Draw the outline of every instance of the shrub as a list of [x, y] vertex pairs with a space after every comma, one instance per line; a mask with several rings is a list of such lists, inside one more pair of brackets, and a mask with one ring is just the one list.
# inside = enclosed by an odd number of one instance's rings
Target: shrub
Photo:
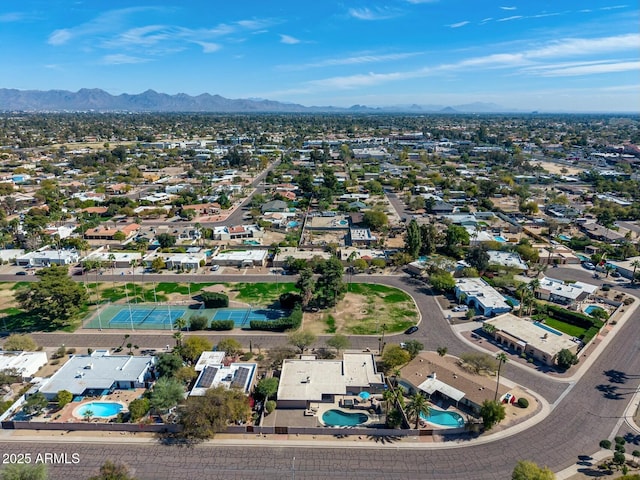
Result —
[[286, 317], [271, 321], [267, 320], [250, 320], [250, 328], [253, 330], [278, 331], [294, 330], [300, 327], [302, 320], [302, 309], [298, 305], [287, 318]]
[[271, 413], [275, 410], [277, 403], [276, 405], [276, 401], [272, 400], [270, 400], [265, 403], [265, 410], [267, 414], [267, 415]]
[[529, 402], [526, 398], [522, 397], [519, 397], [517, 401], [517, 405], [523, 409], [528, 408], [529, 404]]
[[136, 399], [132, 401], [129, 405], [129, 410], [132, 422], [140, 418], [141, 418], [149, 412], [150, 408], [150, 400], [146, 398], [139, 398], [141, 399]]
[[243, 361], [247, 361], [251, 360], [254, 356], [253, 352], [246, 352], [239, 358]]
[[194, 331], [197, 331], [205, 329], [208, 325], [208, 319], [206, 316], [202, 315], [195, 315], [190, 318], [190, 329]]
[[74, 348], [69, 348], [69, 350], [68, 348], [66, 352], [67, 354], [68, 355], [72, 355], [76, 353], [76, 349]]
[[206, 308], [226, 308], [229, 304], [229, 300], [228, 296], [222, 293], [214, 292], [201, 292], [200, 296]]
[[626, 451], [625, 447], [621, 444], [616, 444], [614, 448], [616, 452], [619, 452], [624, 454]]
[[615, 443], [618, 444], [623, 445], [627, 442], [626, 441], [622, 436], [616, 436], [614, 439]]
[[302, 305], [302, 296], [294, 292], [287, 292], [280, 295], [279, 300], [280, 305], [283, 309], [292, 310], [298, 305]]
[[210, 325], [209, 328], [212, 330], [220, 331], [225, 330], [232, 330], [235, 326], [235, 324], [233, 320], [213, 320]]
[[611, 443], [609, 440], [605, 439], [600, 441], [599, 446], [604, 449], [610, 449], [611, 447]]

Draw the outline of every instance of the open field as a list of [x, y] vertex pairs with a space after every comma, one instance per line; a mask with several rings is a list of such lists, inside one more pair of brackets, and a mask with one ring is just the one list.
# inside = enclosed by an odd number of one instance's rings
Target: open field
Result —
[[404, 330], [418, 321], [418, 313], [412, 299], [406, 293], [391, 287], [373, 284], [351, 284], [349, 290], [335, 308], [326, 311], [315, 313], [305, 313], [302, 327], [317, 334], [336, 333], [359, 335], [381, 335], [383, 328], [386, 333], [396, 333]]

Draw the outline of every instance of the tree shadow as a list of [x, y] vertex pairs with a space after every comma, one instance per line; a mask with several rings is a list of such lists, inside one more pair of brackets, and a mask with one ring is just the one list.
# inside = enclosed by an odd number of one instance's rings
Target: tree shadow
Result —
[[598, 478], [612, 475], [614, 471], [596, 469], [592, 468], [579, 468], [577, 471], [581, 474], [586, 476], [589, 477]]
[[635, 434], [631, 432], [626, 433], [623, 437], [627, 443], [635, 445], [640, 445], [640, 434]]
[[393, 435], [369, 435], [367, 438], [374, 441], [375, 443], [384, 444], [391, 444], [396, 442], [400, 440], [402, 438], [401, 437]]
[[597, 390], [603, 393], [603, 397], [607, 399], [614, 400], [619, 400], [623, 399], [622, 394], [617, 391], [618, 387], [614, 385], [606, 384], [601, 384], [596, 386]]
[[622, 384], [626, 383], [628, 377], [626, 373], [618, 370], [610, 369], [611, 370], [604, 371], [603, 374], [608, 377], [608, 380], [613, 383], [617, 383]]

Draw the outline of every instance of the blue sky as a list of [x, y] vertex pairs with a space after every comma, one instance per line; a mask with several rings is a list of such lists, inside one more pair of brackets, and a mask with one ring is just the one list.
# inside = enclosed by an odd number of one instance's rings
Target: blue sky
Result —
[[490, 102], [516, 109], [548, 111], [640, 111], [640, 8], [637, 0], [554, 0], [392, 0], [380, 1], [190, 0], [157, 2], [146, 0], [3, 0], [0, 4], [0, 61], [3, 66], [0, 87], [23, 89], [60, 89], [101, 88], [113, 94], [141, 92], [150, 88], [164, 93], [219, 94], [228, 98], [264, 98], [307, 105], [456, 105], [474, 102]]

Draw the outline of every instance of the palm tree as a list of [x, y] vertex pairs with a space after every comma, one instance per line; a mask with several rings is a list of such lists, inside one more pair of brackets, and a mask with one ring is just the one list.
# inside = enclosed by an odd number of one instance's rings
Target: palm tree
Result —
[[94, 412], [90, 409], [88, 409], [84, 411], [83, 416], [86, 421], [89, 422], [94, 415]]
[[383, 392], [382, 397], [385, 402], [385, 413], [387, 414], [390, 412], [391, 406], [394, 401], [395, 397], [395, 395], [394, 391], [390, 389], [387, 389]]
[[177, 348], [181, 347], [183, 335], [182, 332], [178, 331], [173, 334], [173, 337], [176, 341], [176, 346]]
[[497, 359], [499, 363], [498, 362], [497, 378], [496, 389], [494, 397], [494, 401], [497, 401], [499, 386], [500, 375], [501, 369], [502, 364], [506, 363], [508, 360], [508, 358], [506, 354], [502, 352], [501, 352], [496, 355], [496, 359]]
[[421, 415], [428, 416], [430, 409], [428, 400], [419, 392], [416, 392], [411, 398], [406, 408], [407, 416], [415, 416], [415, 429], [418, 429]]
[[187, 327], [188, 323], [187, 324], [187, 319], [184, 317], [178, 317], [174, 322], [174, 327], [179, 331], [181, 331]]
[[635, 260], [632, 262], [631, 263], [632, 268], [633, 266], [632, 283], [635, 283], [636, 279], [636, 270], [639, 266], [640, 268], [640, 260]]
[[526, 294], [528, 291], [528, 286], [526, 283], [522, 283], [516, 288], [516, 293], [519, 297], [520, 301], [519, 315], [521, 318], [523, 313], [524, 307], [524, 298]]

